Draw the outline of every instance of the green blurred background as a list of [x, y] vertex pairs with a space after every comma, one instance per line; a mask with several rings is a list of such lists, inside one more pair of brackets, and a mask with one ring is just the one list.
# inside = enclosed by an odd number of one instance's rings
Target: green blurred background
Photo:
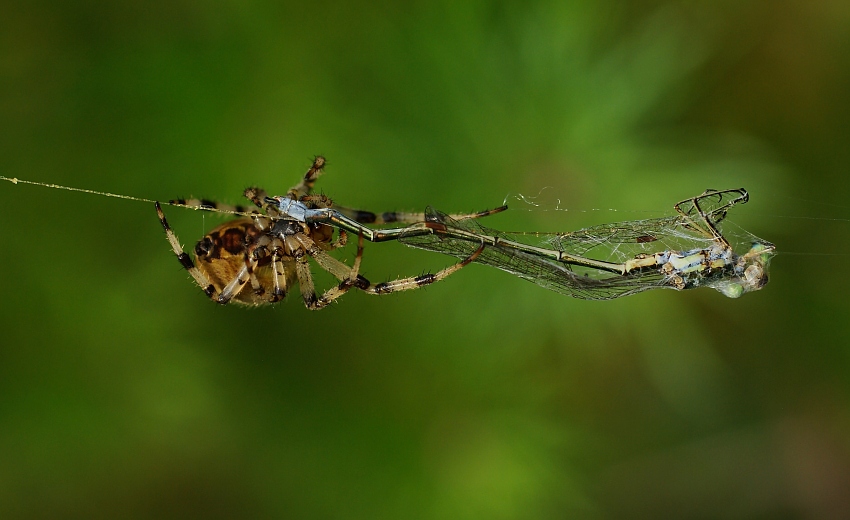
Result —
[[[235, 203], [248, 184], [282, 193], [304, 173], [314, 154], [326, 154], [330, 164], [318, 187], [342, 204], [371, 209], [471, 211], [500, 205], [508, 194], [539, 195], [540, 208], [509, 199], [515, 209], [488, 222], [496, 228], [554, 231], [671, 213], [673, 203], [708, 188], [748, 188], [752, 201], [729, 216], [733, 223], [779, 246], [766, 289], [732, 301], [713, 291], [655, 291], [610, 302], [581, 302], [477, 264], [426, 290], [380, 297], [349, 293], [330, 309], [309, 313], [295, 294], [278, 306], [252, 310], [211, 304], [178, 267], [151, 205], [3, 182], [0, 186], [3, 225], [0, 372], [0, 517], [5, 518], [716, 518], [844, 518], [850, 508], [850, 381], [848, 279], [850, 124], [850, 5], [845, 1], [614, 1], [278, 3], [174, 0], [167, 2], [4, 2], [0, 32], [0, 175], [159, 199], [194, 195]], [[453, 259], [395, 244], [367, 245], [363, 273], [374, 282], [441, 268]], [[173, 228], [188, 247], [223, 219], [214, 215], [166, 207]]]

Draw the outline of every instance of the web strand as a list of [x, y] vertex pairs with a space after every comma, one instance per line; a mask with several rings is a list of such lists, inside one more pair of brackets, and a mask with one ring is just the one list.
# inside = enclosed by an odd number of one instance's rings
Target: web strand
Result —
[[[70, 187], [61, 185], [31, 181], [15, 178], [9, 178], [4, 176], [0, 176], [0, 180], [8, 181], [14, 184], [26, 184], [44, 187], [84, 193], [116, 198], [147, 203], [152, 204], [158, 202], [151, 199], [144, 198], [86, 189]], [[168, 201], [159, 203], [171, 206], [206, 211], [243, 216], [251, 216], [253, 213], [235, 211], [217, 208], [213, 208], [184, 204]]]

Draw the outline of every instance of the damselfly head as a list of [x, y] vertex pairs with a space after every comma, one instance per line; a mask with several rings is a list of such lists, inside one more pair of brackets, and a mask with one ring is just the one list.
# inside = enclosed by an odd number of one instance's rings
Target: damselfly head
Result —
[[739, 257], [735, 269], [736, 275], [724, 282], [714, 287], [726, 296], [732, 298], [737, 298], [746, 293], [761, 290], [769, 281], [768, 269], [770, 260], [775, 253], [775, 245], [768, 242], [756, 242], [747, 253]]

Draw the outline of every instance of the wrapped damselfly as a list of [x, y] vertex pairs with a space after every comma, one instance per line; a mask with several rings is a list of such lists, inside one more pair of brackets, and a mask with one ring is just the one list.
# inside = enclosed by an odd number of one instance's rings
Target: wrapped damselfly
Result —
[[[506, 233], [481, 225], [477, 218], [456, 219], [430, 207], [426, 210], [424, 221], [416, 222], [405, 228], [376, 230], [365, 226], [339, 211], [328, 209], [314, 210], [293, 206], [291, 200], [279, 199], [282, 212], [304, 222], [328, 224], [357, 233], [362, 237], [373, 242], [396, 240], [413, 247], [442, 253], [495, 267], [554, 291], [581, 299], [607, 300], [657, 288], [687, 289], [709, 286], [732, 298], [760, 289], [768, 282], [768, 264], [775, 251], [775, 245], [750, 235], [749, 251], [739, 255], [718, 228], [731, 206], [748, 202], [748, 192], [743, 189], [725, 190], [707, 190], [698, 196], [683, 200], [675, 205], [676, 215], [666, 217], [605, 224], [567, 233]], [[548, 236], [542, 245], [527, 244], [529, 237]], [[474, 216], [481, 217], [507, 209], [503, 206]]]

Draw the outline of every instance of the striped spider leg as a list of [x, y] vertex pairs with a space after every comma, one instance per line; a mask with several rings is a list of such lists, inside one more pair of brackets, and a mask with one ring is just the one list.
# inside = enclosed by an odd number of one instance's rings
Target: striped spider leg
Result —
[[[274, 303], [282, 299], [297, 281], [305, 305], [312, 310], [322, 309], [353, 288], [376, 295], [415, 289], [441, 280], [473, 261], [481, 252], [475, 251], [458, 263], [436, 273], [373, 284], [359, 274], [363, 251], [363, 231], [357, 228], [360, 238], [356, 257], [353, 266], [348, 266], [327, 253], [347, 243], [347, 231], [326, 224], [300, 221], [280, 211], [277, 203], [269, 205], [268, 200], [287, 199], [311, 210], [335, 208], [328, 196], [312, 194], [312, 188], [325, 163], [323, 157], [317, 157], [300, 182], [289, 190], [286, 196], [269, 199], [264, 190], [254, 187], [246, 189], [244, 195], [257, 207], [249, 212], [250, 216], [229, 221], [215, 228], [196, 244], [194, 261], [182, 248], [175, 234], [168, 224], [160, 205], [156, 203], [157, 213], [168, 240], [181, 265], [188, 271], [194, 280], [211, 299], [222, 304], [232, 302], [254, 306]], [[379, 215], [369, 212], [338, 207], [339, 211], [368, 223], [413, 222], [424, 219], [424, 213], [384, 213]], [[308, 257], [341, 282], [317, 297]], [[192, 206], [203, 209], [233, 211], [248, 213], [244, 207], [225, 206], [212, 201], [191, 199], [170, 201], [170, 204]], [[483, 217], [483, 213], [468, 215], [457, 215], [459, 219]]]

